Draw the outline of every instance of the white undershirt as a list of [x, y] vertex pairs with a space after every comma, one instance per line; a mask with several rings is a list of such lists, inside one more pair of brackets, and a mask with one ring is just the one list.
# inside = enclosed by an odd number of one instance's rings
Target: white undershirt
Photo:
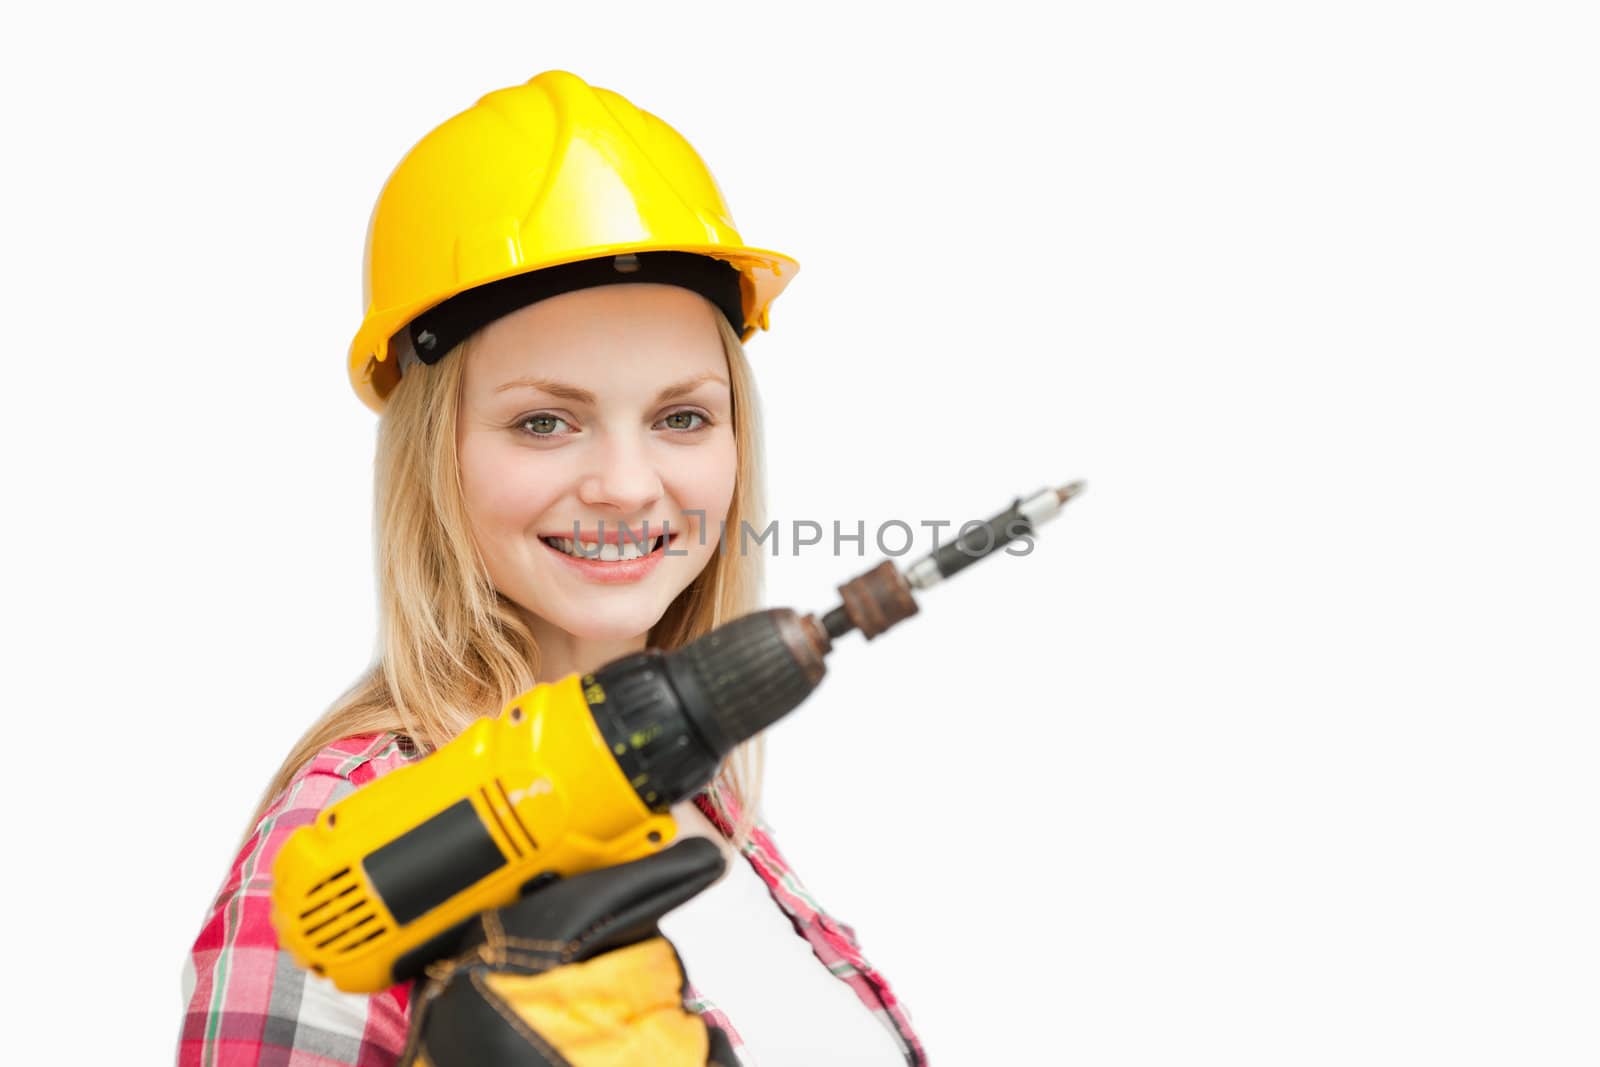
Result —
[[699, 810], [688, 802], [672, 808], [681, 837], [706, 836], [722, 846], [729, 868], [715, 884], [661, 920], [660, 927], [677, 948], [692, 984], [725, 1014], [746, 1045], [738, 1053], [746, 1067], [811, 1067], [822, 1062], [834, 1067], [891, 1067], [905, 1062], [891, 1033], [845, 983], [830, 974], [791, 924], [746, 859], [733, 850]]

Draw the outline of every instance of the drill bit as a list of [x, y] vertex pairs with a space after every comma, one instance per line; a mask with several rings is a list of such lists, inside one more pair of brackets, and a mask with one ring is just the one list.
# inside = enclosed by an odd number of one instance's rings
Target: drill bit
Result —
[[1073, 497], [1081, 493], [1087, 484], [1082, 480], [1076, 480], [1056, 490], [1059, 504], [1064, 505]]
[[967, 524], [959, 537], [912, 564], [906, 571], [906, 579], [912, 589], [926, 589], [951, 576], [980, 559], [991, 555], [1018, 538], [1033, 535], [1040, 525], [1056, 517], [1067, 502], [1082, 492], [1086, 483], [1078, 479], [1058, 488], [1045, 488], [1025, 498], [1017, 497], [1011, 507], [982, 524]]
[[1064, 505], [1084, 490], [1085, 482], [1078, 480], [1057, 488], [1048, 487], [1026, 497], [1015, 498], [1011, 507], [983, 523], [967, 523], [956, 540], [939, 547], [901, 572], [888, 560], [837, 588], [843, 602], [819, 620], [808, 616], [807, 628], [825, 654], [833, 639], [858, 628], [868, 641], [919, 610], [911, 591], [928, 588], [1021, 537], [1034, 535], [1037, 527], [1057, 516]]

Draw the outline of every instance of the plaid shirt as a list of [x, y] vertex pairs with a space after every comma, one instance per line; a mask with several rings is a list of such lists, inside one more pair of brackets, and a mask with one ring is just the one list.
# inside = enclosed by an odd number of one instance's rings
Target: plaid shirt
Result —
[[[419, 757], [409, 741], [391, 733], [344, 739], [321, 750], [273, 802], [238, 855], [193, 946], [184, 971], [186, 1010], [178, 1048], [178, 1067], [392, 1067], [402, 1053], [409, 1025], [410, 981], [373, 995], [340, 992], [329, 980], [303, 971], [279, 944], [270, 920], [271, 864], [287, 836], [357, 788]], [[922, 1067], [927, 1061], [906, 1012], [879, 973], [863, 958], [854, 930], [824, 912], [785, 862], [765, 825], [759, 823], [742, 853], [820, 962], [849, 986], [894, 1036], [910, 1067]], [[743, 1044], [727, 1017], [691, 985], [686, 992], [687, 1006], [727, 1032], [736, 1050]], [[702, 794], [695, 804], [725, 835], [730, 827]]]

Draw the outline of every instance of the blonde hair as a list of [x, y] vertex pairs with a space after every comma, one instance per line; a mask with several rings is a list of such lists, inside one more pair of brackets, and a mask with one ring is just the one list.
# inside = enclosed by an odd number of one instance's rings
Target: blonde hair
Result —
[[[443, 746], [477, 718], [494, 714], [538, 682], [539, 647], [510, 601], [494, 589], [471, 536], [459, 480], [455, 435], [471, 336], [435, 364], [411, 364], [388, 397], [380, 421], [375, 466], [375, 528], [380, 624], [377, 660], [298, 740], [268, 785], [251, 821], [251, 830], [299, 770], [323, 747], [343, 738], [392, 731], [410, 738], [424, 753]], [[760, 605], [763, 578], [762, 553], [740, 551], [740, 524], [764, 528], [764, 481], [758, 397], [741, 341], [723, 314], [716, 313], [730, 377], [738, 470], [723, 543], [702, 572], [676, 597], [647, 635], [647, 646], [671, 650]], [[764, 745], [758, 736], [725, 759], [708, 793], [718, 812], [732, 827], [731, 840], [741, 846], [758, 816]]]

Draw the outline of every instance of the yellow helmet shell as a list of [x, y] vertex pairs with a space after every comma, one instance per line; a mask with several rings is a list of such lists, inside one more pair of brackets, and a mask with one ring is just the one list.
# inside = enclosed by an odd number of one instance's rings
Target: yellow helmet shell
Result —
[[595, 88], [566, 71], [546, 71], [520, 85], [491, 92], [426, 135], [402, 159], [383, 186], [369, 222], [364, 262], [364, 319], [349, 349], [349, 375], [357, 395], [377, 412], [400, 377], [389, 339], [419, 313], [458, 293], [501, 278], [565, 263], [629, 252], [668, 250], [699, 253], [729, 262], [740, 271], [745, 340], [768, 325], [768, 306], [800, 269], [791, 257], [744, 244], [712, 175], [692, 146], [669, 125], [610, 90]]

